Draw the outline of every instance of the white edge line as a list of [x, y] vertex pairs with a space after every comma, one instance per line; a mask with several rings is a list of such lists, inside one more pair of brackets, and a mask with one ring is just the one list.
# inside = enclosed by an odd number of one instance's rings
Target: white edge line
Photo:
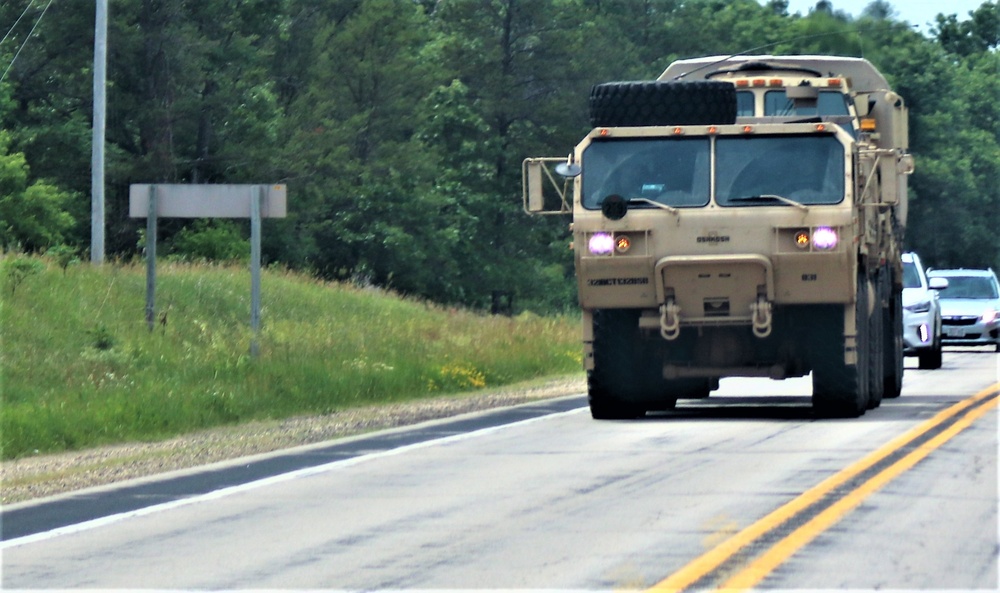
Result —
[[447, 444], [485, 435], [515, 426], [521, 426], [548, 419], [579, 413], [588, 408], [582, 407], [562, 412], [558, 412], [510, 423], [406, 445], [384, 451], [362, 455], [272, 476], [190, 497], [112, 515], [0, 542], [0, 550], [16, 547], [94, 529], [132, 518], [145, 516], [197, 503], [218, 500], [228, 496], [253, 490], [296, 479], [320, 474], [372, 460], [396, 455], [424, 448]]

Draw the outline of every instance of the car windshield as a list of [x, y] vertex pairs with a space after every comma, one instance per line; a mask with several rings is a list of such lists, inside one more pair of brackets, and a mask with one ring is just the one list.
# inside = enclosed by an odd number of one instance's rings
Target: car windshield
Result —
[[832, 135], [820, 136], [746, 136], [718, 138], [717, 143], [717, 186], [716, 201], [723, 206], [776, 206], [784, 203], [767, 196], [780, 196], [804, 205], [840, 203], [844, 198], [844, 150], [840, 142]]
[[708, 138], [658, 139], [602, 141], [593, 142], [585, 149], [582, 185], [584, 206], [591, 209], [598, 208], [607, 196], [616, 194], [628, 199], [643, 198], [674, 207], [697, 207], [708, 205], [710, 193], [710, 143]]
[[998, 299], [998, 293], [996, 285], [991, 278], [983, 276], [944, 276], [949, 280], [948, 289], [942, 293], [942, 298], [955, 299]]
[[916, 265], [912, 262], [903, 262], [903, 284], [904, 288], [921, 288], [922, 285], [919, 273]]

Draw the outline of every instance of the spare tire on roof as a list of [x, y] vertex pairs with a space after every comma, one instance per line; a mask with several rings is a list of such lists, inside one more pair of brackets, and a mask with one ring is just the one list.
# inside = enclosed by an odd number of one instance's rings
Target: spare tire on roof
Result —
[[635, 81], [631, 82], [610, 82], [595, 85], [592, 89], [589, 102], [591, 125], [595, 127], [717, 124], [721, 125], [735, 123], [737, 108], [735, 87], [732, 83], [719, 81], [687, 81], [679, 82], [657, 81]]

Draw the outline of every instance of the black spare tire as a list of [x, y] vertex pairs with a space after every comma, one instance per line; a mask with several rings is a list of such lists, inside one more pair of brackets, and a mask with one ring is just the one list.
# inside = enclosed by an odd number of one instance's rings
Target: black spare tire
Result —
[[591, 126], [598, 127], [669, 125], [730, 124], [735, 123], [737, 107], [735, 86], [731, 83], [719, 81], [689, 81], [679, 82], [657, 81], [636, 81], [632, 82], [611, 82], [593, 85], [589, 101]]

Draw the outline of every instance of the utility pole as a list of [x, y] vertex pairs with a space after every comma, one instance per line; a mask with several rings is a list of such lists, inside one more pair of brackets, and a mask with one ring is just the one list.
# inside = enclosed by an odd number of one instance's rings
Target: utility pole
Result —
[[106, 116], [106, 84], [108, 0], [96, 0], [94, 60], [93, 102], [92, 159], [92, 213], [91, 262], [96, 265], [104, 263], [105, 249], [105, 170], [104, 159]]

